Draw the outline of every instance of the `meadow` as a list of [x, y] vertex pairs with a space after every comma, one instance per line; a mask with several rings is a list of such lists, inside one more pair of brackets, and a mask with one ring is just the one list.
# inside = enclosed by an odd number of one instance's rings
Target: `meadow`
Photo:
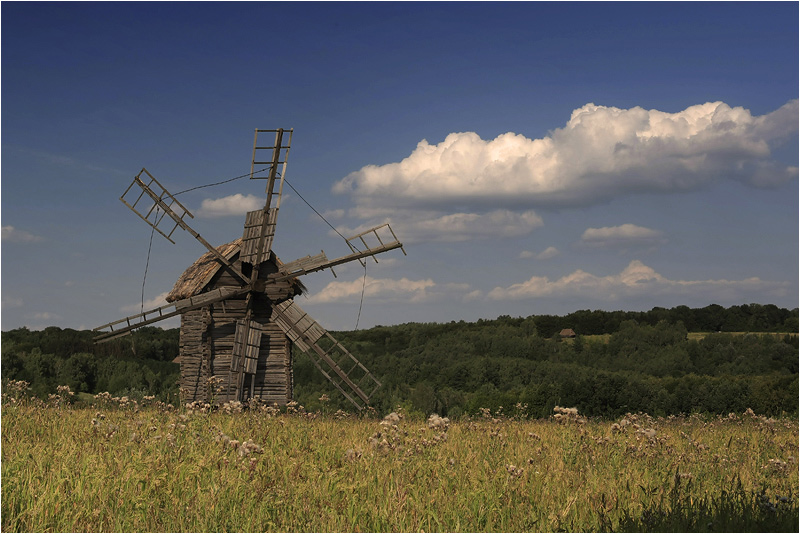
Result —
[[176, 408], [148, 398], [141, 402], [100, 394], [87, 406], [71, 405], [71, 392], [65, 387], [45, 401], [22, 395], [23, 383], [17, 392], [7, 386], [2, 408], [2, 531], [211, 531], [505, 531], [798, 531], [798, 420], [772, 419], [748, 412], [714, 417], [697, 415], [659, 418], [634, 413], [615, 420], [588, 420], [572, 409], [557, 407], [551, 418], [532, 420], [521, 405], [451, 422], [440, 417], [412, 418], [396, 412], [384, 418], [324, 410], [309, 413], [297, 404], [280, 410], [268, 406], [231, 404], [215, 411], [202, 404]]

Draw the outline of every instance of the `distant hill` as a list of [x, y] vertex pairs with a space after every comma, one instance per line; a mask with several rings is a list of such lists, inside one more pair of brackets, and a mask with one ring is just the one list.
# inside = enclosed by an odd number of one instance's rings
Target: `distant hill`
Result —
[[[412, 323], [335, 334], [384, 384], [373, 397], [373, 407], [384, 413], [402, 404], [407, 410], [453, 416], [476, 413], [483, 408], [536, 417], [549, 416], [554, 405], [575, 406], [585, 415], [611, 417], [640, 410], [656, 415], [698, 412], [725, 414], [751, 408], [760, 414], [798, 413], [798, 311], [768, 305], [751, 304], [726, 308], [715, 305], [697, 309], [681, 306], [669, 309], [657, 308], [644, 312], [581, 310], [564, 316], [544, 315], [514, 318], [507, 316], [474, 322]], [[94, 346], [91, 332], [51, 327], [41, 331], [18, 329], [2, 333], [2, 377], [30, 382], [33, 394], [45, 397], [60, 385], [69, 385], [73, 391], [96, 393], [103, 391], [134, 397], [152, 394], [177, 404], [179, 365], [171, 362], [179, 354], [179, 330], [144, 327], [129, 337]], [[309, 409], [323, 408], [319, 398], [328, 393], [333, 408], [349, 408], [304, 354], [295, 357], [295, 398]], [[564, 328], [574, 330], [576, 337], [567, 339], [559, 335]]]

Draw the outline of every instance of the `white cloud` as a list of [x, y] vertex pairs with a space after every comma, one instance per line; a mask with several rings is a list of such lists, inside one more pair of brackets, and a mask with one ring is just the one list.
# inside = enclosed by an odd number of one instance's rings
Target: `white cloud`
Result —
[[509, 132], [487, 142], [472, 132], [452, 133], [436, 146], [422, 140], [407, 158], [395, 163], [365, 166], [335, 184], [333, 192], [352, 194], [361, 208], [374, 209], [381, 206], [464, 205], [492, 205], [525, 206], [590, 204], [630, 192], [691, 190], [719, 178], [733, 178], [759, 186], [776, 185], [798, 176], [797, 167], [783, 167], [771, 158], [770, 143], [783, 141], [798, 130], [798, 101], [792, 100], [774, 112], [754, 117], [748, 110], [718, 102], [695, 105], [674, 114], [637, 107], [626, 109], [588, 104], [574, 111], [565, 126], [540, 139], [531, 139]]
[[327, 219], [340, 219], [345, 216], [345, 209], [334, 209], [332, 210], [328, 210], [323, 213], [323, 216]]
[[540, 253], [536, 255], [536, 259], [542, 260], [551, 259], [561, 253], [556, 247], [550, 246]]
[[[447, 213], [432, 211], [398, 210], [383, 209], [378, 212], [383, 218], [373, 220], [356, 228], [340, 227], [340, 231], [346, 235], [354, 235], [382, 223], [389, 223], [401, 241], [405, 243], [426, 242], [458, 242], [488, 238], [523, 236], [544, 225], [541, 217], [531, 210], [519, 213], [504, 209], [496, 210], [485, 213]], [[363, 215], [371, 216], [375, 214], [368, 212]]]
[[523, 259], [527, 259], [534, 258], [538, 260], [545, 260], [550, 259], [561, 253], [556, 247], [550, 246], [541, 252], [537, 253], [532, 251], [525, 250], [520, 252], [519, 258]]
[[35, 235], [23, 230], [16, 229], [14, 226], [9, 225], [7, 226], [2, 226], [2, 236], [1, 234], [2, 241], [10, 242], [27, 243], [38, 242], [43, 241], [43, 238]]
[[494, 300], [516, 300], [545, 297], [578, 297], [608, 301], [615, 301], [625, 297], [670, 295], [703, 296], [709, 299], [731, 300], [758, 293], [766, 297], [784, 296], [788, 290], [788, 284], [764, 281], [756, 277], [740, 280], [669, 280], [638, 260], [633, 260], [620, 274], [605, 276], [598, 276], [579, 270], [554, 281], [546, 277], [533, 277], [524, 282], [505, 287], [497, 287], [488, 293], [488, 298]]
[[344, 281], [334, 281], [329, 283], [320, 291], [310, 296], [308, 301], [312, 303], [320, 303], [356, 300], [360, 298], [363, 286], [365, 298], [378, 298], [404, 301], [409, 302], [419, 302], [425, 300], [428, 296], [428, 290], [436, 285], [431, 279], [417, 280], [410, 280], [406, 278], [396, 279], [378, 279], [367, 276], [365, 281], [361, 278], [348, 282]]
[[[153, 298], [144, 301], [143, 306], [144, 311], [146, 311], [170, 304], [166, 301], [166, 297], [169, 293], [169, 291], [165, 291]], [[142, 302], [127, 305], [120, 308], [120, 311], [127, 313], [134, 314], [140, 313], [142, 310]]]
[[557, 248], [550, 246], [536, 256], [536, 259], [542, 260], [551, 259], [561, 253]]
[[253, 195], [243, 195], [239, 193], [217, 199], [207, 199], [203, 200], [197, 215], [204, 217], [212, 218], [243, 215], [248, 212], [263, 208], [264, 202], [263, 198]]
[[619, 226], [596, 228], [589, 228], [585, 230], [581, 238], [581, 243], [589, 246], [598, 247], [645, 246], [652, 246], [663, 242], [662, 232], [628, 223]]

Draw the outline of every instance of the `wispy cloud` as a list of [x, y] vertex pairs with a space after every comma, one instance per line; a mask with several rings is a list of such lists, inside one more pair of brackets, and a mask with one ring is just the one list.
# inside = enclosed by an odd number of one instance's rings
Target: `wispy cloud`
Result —
[[212, 218], [243, 215], [250, 211], [253, 211], [263, 207], [264, 199], [254, 195], [243, 195], [238, 193], [233, 195], [215, 199], [206, 199], [202, 201], [200, 209], [198, 211], [198, 216]]
[[[481, 239], [501, 237], [512, 237], [526, 235], [544, 224], [541, 217], [530, 209], [521, 213], [505, 209], [495, 210], [483, 213], [460, 212], [450, 213], [431, 211], [401, 210], [384, 209], [378, 211], [380, 218], [371, 219], [369, 223], [353, 228], [341, 226], [340, 231], [346, 235], [353, 235], [382, 223], [389, 223], [404, 243], [429, 242], [460, 242]], [[369, 212], [360, 212], [356, 210], [354, 214], [375, 215]]]
[[788, 290], [788, 284], [784, 283], [764, 281], [756, 277], [740, 280], [711, 279], [707, 280], [672, 280], [668, 279], [640, 261], [634, 259], [620, 274], [605, 276], [597, 276], [581, 270], [577, 270], [557, 280], [534, 276], [526, 281], [506, 287], [497, 287], [488, 293], [488, 298], [494, 300], [515, 300], [545, 297], [578, 297], [607, 301], [616, 301], [625, 297], [671, 295], [701, 296], [710, 299], [728, 300], [746, 297], [757, 293], [766, 297], [784, 296]]
[[9, 225], [7, 226], [2, 226], [2, 241], [21, 243], [31, 243], [43, 241], [43, 238], [26, 231], [15, 228], [14, 226]]
[[550, 259], [560, 254], [560, 251], [555, 247], [551, 246], [538, 253], [531, 251], [524, 250], [520, 252], [519, 257], [523, 259], [528, 259], [533, 258], [539, 260], [545, 260]]
[[665, 241], [661, 232], [656, 230], [643, 227], [628, 223], [619, 226], [596, 228], [589, 228], [585, 230], [581, 238], [581, 243], [588, 246], [595, 247], [604, 247], [613, 248], [639, 246], [644, 246], [651, 247], [662, 243]]
[[143, 307], [145, 311], [170, 304], [166, 301], [166, 297], [169, 293], [169, 291], [165, 291], [155, 297], [148, 300], [144, 300], [143, 306], [141, 302], [133, 304], [126, 305], [120, 308], [121, 312], [133, 314], [139, 313]]
[[431, 144], [424, 140], [403, 161], [382, 165], [368, 165], [335, 183], [333, 192], [352, 195], [360, 207], [373, 208], [384, 206], [453, 206], [457, 205], [526, 207], [594, 204], [616, 196], [642, 191], [663, 192], [692, 190], [716, 179], [733, 179], [759, 186], [775, 185], [797, 177], [799, 169], [781, 165], [771, 157], [771, 144], [785, 140], [798, 131], [798, 101], [794, 100], [764, 116], [753, 116], [749, 110], [717, 102], [695, 105], [675, 114], [638, 107], [627, 109], [590, 104], [574, 110], [565, 126], [540, 139], [532, 139], [510, 132], [486, 141], [473, 132], [451, 133], [439, 144]]
[[5, 295], [2, 296], [1, 304], [3, 309], [12, 308], [22, 307], [24, 303], [22, 298], [16, 298]]
[[37, 312], [32, 314], [32, 318], [41, 321], [50, 321], [57, 320], [61, 319], [61, 316], [57, 314], [49, 312]]
[[351, 281], [334, 281], [329, 283], [320, 291], [310, 296], [308, 301], [314, 303], [321, 303], [356, 300], [361, 296], [363, 286], [365, 297], [392, 300], [400, 300], [408, 302], [420, 302], [429, 297], [428, 292], [436, 285], [431, 279], [415, 280], [404, 279], [374, 278], [367, 276], [366, 280], [358, 279]]

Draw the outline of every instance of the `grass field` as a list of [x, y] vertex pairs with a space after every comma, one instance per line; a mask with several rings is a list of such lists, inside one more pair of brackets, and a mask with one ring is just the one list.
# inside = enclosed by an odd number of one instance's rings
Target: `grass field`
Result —
[[306, 413], [298, 407], [282, 413], [263, 407], [236, 413], [177, 410], [155, 403], [149, 407], [107, 398], [91, 409], [65, 406], [66, 394], [52, 397], [49, 403], [5, 396], [2, 411], [2, 531], [587, 531], [798, 531], [798, 421], [766, 419], [750, 413], [715, 418], [691, 417], [652, 418], [640, 413], [618, 421], [588, 421], [565, 410], [549, 420], [526, 420], [523, 406], [511, 411], [524, 416], [512, 418], [486, 412], [483, 416], [451, 423], [402, 418], [393, 422], [338, 414]]

